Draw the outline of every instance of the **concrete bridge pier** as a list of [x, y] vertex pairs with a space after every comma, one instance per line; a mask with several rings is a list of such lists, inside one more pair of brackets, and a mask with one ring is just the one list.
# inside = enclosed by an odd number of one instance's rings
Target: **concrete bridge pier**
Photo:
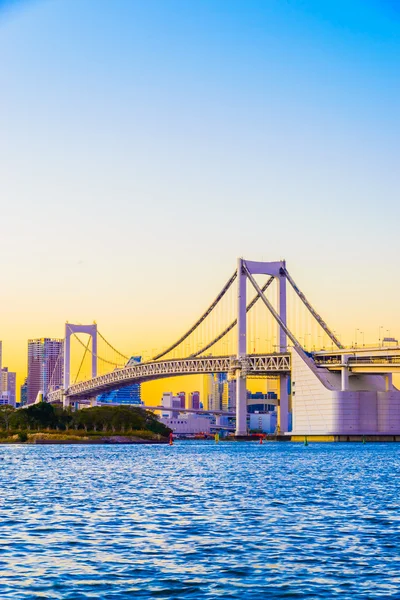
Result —
[[343, 355], [342, 358], [341, 380], [341, 391], [348, 391], [349, 389], [349, 370], [347, 365], [348, 363], [349, 355]]
[[289, 422], [288, 418], [289, 410], [288, 378], [288, 375], [280, 375], [279, 382], [279, 402], [277, 419], [278, 431], [282, 433], [288, 432]]
[[385, 381], [385, 391], [392, 391], [393, 389], [393, 375], [392, 373], [388, 373], [384, 375]]
[[[247, 277], [243, 270], [243, 259], [239, 258], [237, 267], [238, 289], [237, 309], [238, 313], [237, 324], [238, 335], [237, 354], [238, 361], [245, 357], [247, 352], [246, 333], [246, 293]], [[236, 370], [236, 429], [235, 433], [238, 437], [247, 435], [247, 384], [245, 375], [241, 368]]]
[[[281, 433], [285, 433], [288, 431], [289, 423], [289, 405], [288, 382], [288, 376], [285, 374], [281, 374], [279, 378], [279, 399], [278, 422], [277, 421], [278, 429]], [[286, 280], [283, 269], [285, 269], [286, 265], [285, 261], [282, 261], [282, 266], [279, 270], [277, 278], [277, 301], [279, 316], [286, 326], [287, 320]], [[279, 353], [287, 352], [287, 337], [283, 328], [277, 322], [277, 338], [279, 341]]]

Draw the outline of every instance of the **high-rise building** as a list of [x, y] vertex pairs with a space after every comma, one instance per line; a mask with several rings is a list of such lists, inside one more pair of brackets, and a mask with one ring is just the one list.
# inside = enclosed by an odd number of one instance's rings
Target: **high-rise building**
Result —
[[197, 411], [200, 407], [200, 393], [197, 391], [193, 391], [195, 392], [191, 392], [189, 398], [189, 408], [196, 409]]
[[203, 382], [202, 403], [204, 408], [207, 409], [209, 408], [212, 400], [213, 380], [213, 375], [209, 374], [203, 376]]
[[9, 393], [7, 392], [2, 392], [4, 393], [0, 394], [0, 405], [9, 405], [15, 407], [15, 399], [14, 402], [11, 398]]
[[98, 396], [98, 402], [110, 404], [127, 405], [138, 405], [142, 404], [141, 397], [141, 391], [140, 384], [133, 384], [128, 386], [121, 388], [108, 392], [103, 393]]
[[[174, 395], [172, 399], [172, 404], [173, 408], [178, 409], [182, 408], [181, 407], [181, 397], [178, 395]], [[180, 414], [178, 413], [172, 413], [175, 414]]]
[[231, 411], [235, 411], [236, 409], [236, 390], [237, 384], [236, 379], [232, 379], [227, 382], [228, 392], [228, 410]]
[[217, 373], [213, 375], [213, 381], [211, 399], [210, 399], [208, 408], [211, 410], [222, 410], [224, 390], [224, 386], [227, 381], [227, 373]]
[[179, 391], [178, 396], [180, 399], [180, 408], [186, 408], [186, 393], [184, 392], [180, 392]]
[[15, 406], [16, 400], [16, 373], [9, 371], [7, 367], [3, 367], [1, 370], [1, 378], [2, 384], [1, 388], [3, 393], [7, 393], [9, 396], [11, 405]]
[[[163, 394], [161, 403], [164, 409], [162, 414], [164, 417], [177, 418], [179, 414], [179, 409], [182, 409], [181, 402], [181, 395], [175, 395], [171, 392], [164, 392]], [[176, 409], [172, 411], [170, 410], [166, 411], [165, 409]]]
[[222, 386], [222, 390], [221, 405], [222, 410], [227, 411], [229, 408], [229, 382], [225, 381]]
[[50, 389], [56, 389], [62, 387], [63, 383], [63, 340], [59, 339], [45, 338], [42, 338], [28, 341], [28, 404], [34, 403], [39, 392], [43, 392], [44, 397]]
[[165, 408], [172, 408], [172, 404], [173, 394], [172, 392], [164, 392], [162, 398], [162, 406]]
[[28, 400], [28, 378], [26, 377], [23, 384], [21, 385], [20, 392], [20, 406], [24, 406], [27, 404]]
[[[141, 384], [133, 384], [128, 386], [104, 393], [98, 396], [98, 401], [102, 403], [132, 405], [137, 405], [142, 404], [141, 397]], [[132, 366], [140, 363], [142, 358], [141, 356], [132, 356], [129, 360], [126, 366]]]
[[172, 416], [172, 412], [165, 409], [169, 409], [173, 407], [173, 399], [174, 397], [172, 392], [164, 392], [162, 398], [161, 403], [164, 409], [162, 413], [162, 416], [167, 418], [171, 418]]

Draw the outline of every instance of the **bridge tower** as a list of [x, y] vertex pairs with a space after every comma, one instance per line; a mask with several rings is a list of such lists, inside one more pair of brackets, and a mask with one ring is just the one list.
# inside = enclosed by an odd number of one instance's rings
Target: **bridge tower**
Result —
[[65, 323], [65, 330], [64, 353], [64, 383], [63, 387], [65, 392], [70, 387], [71, 351], [71, 335], [78, 333], [84, 333], [91, 336], [92, 346], [92, 374], [92, 378], [97, 377], [97, 324], [87, 325], [80, 325]]
[[[288, 376], [285, 374], [280, 374], [279, 379], [279, 396], [278, 419], [278, 430], [283, 433], [288, 431], [289, 398], [288, 393]], [[283, 260], [277, 278], [278, 285], [277, 289], [278, 299], [277, 297], [278, 313], [285, 326], [287, 323], [287, 311], [286, 288], [286, 278], [285, 274], [286, 264]], [[279, 340], [279, 347], [277, 350], [282, 353], [287, 352], [287, 335], [281, 326], [277, 323], [278, 331], [277, 339]]]
[[[239, 258], [237, 268], [238, 289], [237, 320], [238, 337], [237, 342], [237, 358], [240, 366], [236, 372], [236, 436], [247, 435], [247, 388], [245, 362], [247, 350], [246, 309], [247, 302], [246, 293], [247, 276], [243, 267], [244, 265], [252, 275], [259, 274], [274, 276], [278, 281], [277, 292], [277, 297], [278, 314], [284, 324], [287, 324], [285, 261], [273, 262], [259, 262], [249, 261]], [[278, 417], [279, 431], [284, 432], [288, 430], [288, 375], [280, 375], [279, 389], [280, 403]], [[283, 353], [287, 351], [287, 335], [278, 322], [277, 324], [277, 334], [278, 346], [277, 351]]]
[[[237, 332], [238, 336], [237, 345], [237, 357], [239, 365], [243, 364], [247, 351], [247, 342], [246, 305], [247, 307], [246, 295], [247, 277], [243, 269], [243, 259], [239, 258], [237, 268], [238, 290], [237, 321]], [[240, 367], [236, 372], [236, 436], [247, 435], [247, 384], [246, 375]]]

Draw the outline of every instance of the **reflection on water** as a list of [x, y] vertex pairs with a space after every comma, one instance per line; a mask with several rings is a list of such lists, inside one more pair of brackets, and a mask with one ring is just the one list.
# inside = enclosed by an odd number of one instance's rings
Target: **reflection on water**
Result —
[[0, 446], [1, 483], [0, 598], [122, 599], [127, 598], [304, 598], [400, 598], [400, 529], [399, 462], [400, 445], [394, 444], [282, 444], [181, 442], [171, 446]]

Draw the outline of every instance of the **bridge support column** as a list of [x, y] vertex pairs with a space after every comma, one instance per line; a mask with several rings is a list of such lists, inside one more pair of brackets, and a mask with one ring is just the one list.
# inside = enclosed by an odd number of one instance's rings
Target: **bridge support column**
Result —
[[236, 391], [236, 427], [235, 436], [242, 436], [247, 435], [247, 384], [246, 377], [242, 377], [239, 373], [237, 376]]
[[[278, 431], [284, 433], [288, 431], [289, 421], [288, 417], [289, 413], [288, 379], [287, 375], [280, 375], [279, 380], [279, 400], [278, 425]], [[283, 261], [277, 279], [277, 292], [278, 296], [277, 300], [279, 316], [285, 325], [287, 324], [287, 312], [286, 289], [286, 278], [284, 272], [286, 266], [285, 261]], [[287, 352], [287, 336], [285, 332], [281, 327], [279, 323], [277, 323], [277, 340], [278, 346], [277, 350], [282, 353]]]
[[[238, 341], [237, 348], [237, 357], [239, 360], [245, 356], [247, 351], [246, 324], [246, 288], [247, 280], [246, 275], [243, 271], [243, 259], [238, 259], [237, 271], [238, 287], [237, 318]], [[240, 368], [236, 372], [236, 429], [235, 434], [238, 436], [247, 435], [247, 389], [246, 376], [243, 376]]]
[[393, 390], [393, 380], [392, 373], [388, 373], [384, 375], [385, 381], [385, 391], [389, 391]]
[[342, 364], [343, 364], [341, 372], [341, 391], [347, 391], [349, 388], [349, 370], [347, 366], [349, 356], [347, 355], [343, 355], [342, 358]]
[[[287, 313], [286, 290], [286, 278], [284, 272], [286, 265], [285, 261], [282, 261], [282, 266], [279, 271], [279, 275], [277, 278], [278, 287], [277, 285], [278, 301], [278, 312], [281, 319], [286, 326], [287, 324]], [[281, 327], [279, 323], [277, 323], [277, 337], [278, 351], [283, 353], [287, 351], [287, 336], [285, 332]]]
[[217, 426], [220, 426], [221, 424], [221, 415], [215, 415], [216, 423]]
[[280, 375], [279, 382], [279, 399], [278, 422], [278, 431], [281, 433], [286, 433], [288, 430], [289, 424], [288, 420], [289, 410], [288, 379], [287, 375]]

